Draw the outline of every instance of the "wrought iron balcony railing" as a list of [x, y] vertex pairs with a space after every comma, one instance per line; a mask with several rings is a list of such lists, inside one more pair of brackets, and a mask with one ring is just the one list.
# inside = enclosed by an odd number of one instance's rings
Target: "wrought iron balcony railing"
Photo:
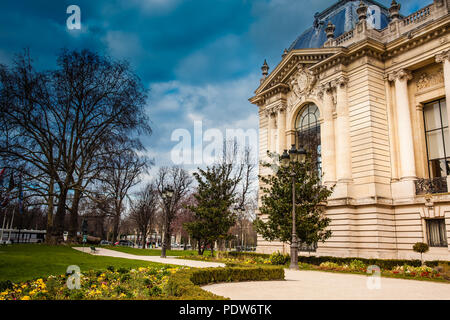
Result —
[[416, 195], [429, 194], [444, 193], [448, 192], [447, 183], [447, 177], [437, 177], [439, 178], [427, 179], [419, 179], [415, 181]]
[[304, 244], [306, 243], [300, 243], [299, 241], [298, 247], [298, 251], [301, 252], [316, 252], [317, 248], [317, 243], [310, 245]]

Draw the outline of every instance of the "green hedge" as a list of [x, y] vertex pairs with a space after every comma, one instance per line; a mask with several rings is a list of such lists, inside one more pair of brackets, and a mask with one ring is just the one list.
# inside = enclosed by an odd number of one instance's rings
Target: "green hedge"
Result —
[[[354, 260], [358, 260], [362, 261], [365, 265], [376, 265], [383, 269], [391, 270], [397, 266], [401, 266], [405, 264], [416, 267], [421, 267], [421, 260], [391, 259], [372, 259], [358, 258], [354, 257], [346, 258], [326, 256], [321, 257], [313, 256], [299, 256], [298, 258], [299, 262], [306, 263], [314, 265], [319, 265], [324, 262], [331, 262], [341, 264], [348, 264]], [[268, 254], [256, 253], [240, 252], [228, 252], [223, 255], [241, 259], [245, 259], [258, 257], [267, 259], [271, 256]], [[440, 264], [450, 266], [450, 261], [441, 261], [435, 260], [433, 261], [425, 261], [425, 264], [430, 267], [434, 267]]]
[[166, 288], [166, 293], [170, 299], [195, 300], [227, 300], [229, 299], [211, 293], [200, 288], [199, 285], [205, 285], [211, 283], [225, 282], [248, 281], [284, 280], [284, 268], [262, 267], [255, 267], [251, 268], [245, 267], [228, 267], [226, 268], [215, 268], [193, 269], [182, 270], [177, 272], [170, 276]]
[[431, 267], [435, 267], [439, 265], [446, 265], [450, 267], [450, 261], [434, 260], [432, 261], [427, 261], [423, 262], [428, 266]]
[[220, 254], [224, 257], [230, 257], [244, 259], [251, 258], [255, 258], [257, 257], [266, 259], [270, 258], [270, 254], [257, 253], [251, 252], [241, 252], [233, 251], [231, 252], [221, 252]]
[[[319, 265], [324, 262], [331, 262], [341, 264], [348, 264], [354, 260], [358, 260], [362, 261], [365, 265], [377, 265], [382, 269], [391, 270], [397, 266], [401, 266], [406, 264], [415, 267], [420, 267], [422, 264], [420, 260], [411, 260], [389, 259], [379, 259], [351, 258], [346, 258], [323, 256], [324, 257], [308, 256], [299, 256], [299, 262], [306, 263], [314, 265]], [[434, 267], [440, 264], [445, 264], [449, 265], [450, 262], [446, 261], [426, 261], [425, 264], [430, 267]]]

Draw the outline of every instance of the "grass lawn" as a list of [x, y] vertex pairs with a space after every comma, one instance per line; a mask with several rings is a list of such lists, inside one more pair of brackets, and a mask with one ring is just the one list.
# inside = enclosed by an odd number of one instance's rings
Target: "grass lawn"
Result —
[[[102, 248], [113, 250], [126, 253], [135, 255], [150, 256], [161, 256], [161, 249], [145, 249], [135, 248], [123, 246], [102, 246]], [[197, 255], [197, 250], [166, 250], [166, 256], [192, 256]], [[205, 251], [204, 254], [206, 256], [210, 256], [210, 251]]]
[[76, 265], [80, 267], [81, 271], [94, 270], [103, 270], [110, 266], [117, 268], [132, 268], [156, 266], [160, 266], [162, 264], [145, 261], [109, 257], [97, 256], [81, 252], [66, 246], [52, 246], [37, 244], [16, 244], [7, 246], [0, 246], [0, 281], [9, 280], [13, 282], [24, 281], [44, 276], [65, 274], [66, 270], [69, 265]]

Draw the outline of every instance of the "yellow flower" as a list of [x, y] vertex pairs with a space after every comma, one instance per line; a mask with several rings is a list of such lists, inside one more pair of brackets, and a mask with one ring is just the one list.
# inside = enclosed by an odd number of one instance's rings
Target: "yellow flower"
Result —
[[120, 298], [126, 297], [126, 294], [122, 293], [119, 295], [119, 299]]
[[3, 291], [5, 292], [1, 292], [0, 295], [3, 296], [8, 295], [8, 291]]
[[30, 297], [29, 296], [25, 296], [20, 299], [22, 300], [30, 300]]
[[91, 284], [91, 288], [96, 288], [96, 285], [94, 283], [92, 286]]

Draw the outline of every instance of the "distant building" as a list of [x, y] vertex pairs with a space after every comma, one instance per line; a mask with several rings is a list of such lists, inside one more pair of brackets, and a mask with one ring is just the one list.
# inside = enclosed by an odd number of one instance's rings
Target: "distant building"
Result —
[[[318, 243], [316, 255], [351, 256], [387, 258], [419, 258], [411, 249], [415, 242], [428, 242], [431, 248], [425, 259], [450, 259], [450, 180], [450, 115], [445, 102], [450, 99], [450, 1], [439, 0], [406, 17], [399, 15], [400, 5], [394, 0], [388, 9], [374, 1], [350, 1], [342, 0], [314, 17], [313, 26], [297, 38], [289, 49], [284, 51], [281, 61], [270, 74], [266, 62], [263, 67], [263, 77], [254, 97], [249, 100], [258, 106], [260, 123], [260, 159], [267, 159], [266, 150], [282, 152], [293, 144], [301, 145], [317, 155], [318, 168], [324, 173], [323, 184], [337, 186], [327, 204], [326, 215], [332, 219], [331, 228], [333, 236], [324, 243]], [[265, 241], [259, 236], [257, 252], [290, 251], [280, 243]], [[260, 174], [267, 174], [264, 168], [260, 168]]]

